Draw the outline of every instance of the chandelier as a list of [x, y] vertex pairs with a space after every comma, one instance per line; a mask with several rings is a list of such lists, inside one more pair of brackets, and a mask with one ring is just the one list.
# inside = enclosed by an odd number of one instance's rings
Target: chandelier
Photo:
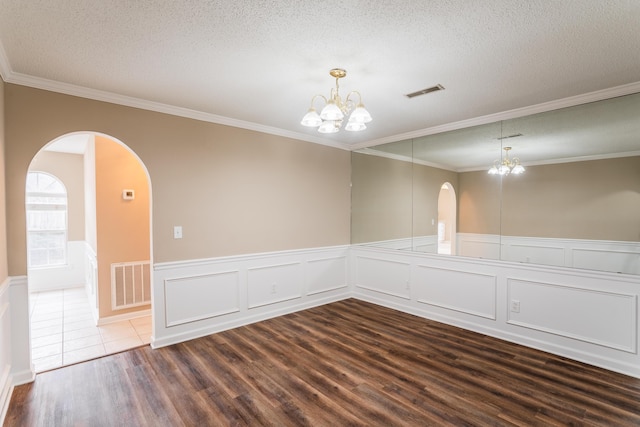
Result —
[[[317, 127], [320, 133], [334, 133], [339, 131], [342, 125], [344, 117], [351, 112], [345, 128], [348, 131], [360, 131], [366, 129], [366, 124], [372, 120], [371, 116], [362, 103], [360, 93], [356, 91], [350, 91], [344, 100], [339, 96], [339, 79], [346, 76], [346, 70], [336, 68], [329, 71], [329, 74], [336, 79], [335, 89], [331, 89], [330, 97], [328, 99], [322, 95], [316, 95], [312, 97], [310, 108], [301, 121], [302, 125], [310, 127]], [[315, 100], [320, 97], [326, 102], [319, 115], [316, 111], [313, 105]], [[358, 101], [357, 105], [351, 98], [357, 94]]]
[[509, 157], [509, 152], [513, 147], [504, 147], [505, 153], [504, 159], [494, 161], [494, 165], [487, 172], [492, 175], [498, 174], [501, 175], [509, 175], [510, 173], [517, 174], [522, 174], [526, 169], [520, 164], [520, 160], [515, 157], [511, 159]]

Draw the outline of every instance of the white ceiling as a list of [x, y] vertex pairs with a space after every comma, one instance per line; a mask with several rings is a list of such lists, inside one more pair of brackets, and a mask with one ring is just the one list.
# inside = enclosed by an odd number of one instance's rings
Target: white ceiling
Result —
[[[471, 0], [375, 1], [237, 0], [233, 1], [125, 0], [1, 0], [0, 5], [0, 72], [6, 81], [282, 135], [318, 143], [353, 149], [433, 133], [434, 129], [476, 118], [589, 93], [622, 86], [640, 91], [640, 0]], [[364, 132], [323, 135], [299, 125], [313, 94], [328, 95], [334, 81], [327, 73], [333, 67], [345, 68], [349, 74], [341, 82], [341, 94], [358, 89], [374, 119]], [[446, 90], [411, 99], [403, 95], [440, 83]]]

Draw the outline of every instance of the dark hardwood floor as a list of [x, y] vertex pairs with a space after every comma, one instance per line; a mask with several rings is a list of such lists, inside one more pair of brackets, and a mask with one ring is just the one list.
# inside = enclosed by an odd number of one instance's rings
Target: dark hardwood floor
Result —
[[350, 299], [156, 350], [145, 347], [37, 375], [35, 382], [15, 388], [5, 426], [263, 426], [388, 426], [492, 425], [545, 426], [565, 425], [640, 426], [640, 380], [556, 356], [378, 306]]

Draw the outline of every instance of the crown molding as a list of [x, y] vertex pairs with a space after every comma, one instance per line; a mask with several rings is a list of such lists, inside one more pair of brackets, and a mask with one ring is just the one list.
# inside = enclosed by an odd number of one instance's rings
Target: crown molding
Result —
[[565, 98], [543, 103], [446, 124], [354, 144], [349, 144], [305, 134], [204, 112], [141, 99], [56, 81], [35, 77], [12, 71], [2, 43], [0, 41], [0, 76], [5, 82], [120, 105], [233, 127], [319, 144], [349, 151], [353, 151], [378, 145], [426, 136], [525, 116], [640, 92], [640, 82], [636, 82]]
[[383, 144], [401, 141], [455, 130], [507, 120], [550, 111], [627, 95], [640, 92], [640, 82], [632, 83], [565, 98], [534, 105], [487, 115], [442, 125], [432, 127], [369, 141], [351, 146], [352, 151]]
[[338, 142], [282, 129], [204, 112], [122, 95], [110, 92], [98, 90], [76, 85], [35, 77], [11, 71], [6, 57], [0, 43], [0, 73], [5, 82], [68, 95], [156, 112], [243, 129], [304, 141], [351, 151], [351, 146]]

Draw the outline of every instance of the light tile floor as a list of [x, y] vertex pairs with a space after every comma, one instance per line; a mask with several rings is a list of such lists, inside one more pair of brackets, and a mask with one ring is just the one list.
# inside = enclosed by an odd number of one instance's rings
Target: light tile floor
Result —
[[64, 290], [30, 293], [31, 342], [32, 358], [36, 372], [40, 372], [141, 346], [149, 343], [151, 335], [151, 315], [99, 326], [95, 325], [87, 296], [84, 288], [73, 288]]

